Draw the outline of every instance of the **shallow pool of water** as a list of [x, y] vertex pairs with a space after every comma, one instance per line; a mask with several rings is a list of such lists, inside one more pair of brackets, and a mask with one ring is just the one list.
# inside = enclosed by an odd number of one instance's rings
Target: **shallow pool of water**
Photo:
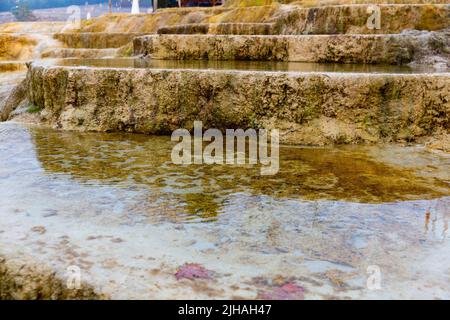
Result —
[[[34, 166], [42, 170], [42, 176], [51, 179], [62, 178], [70, 184], [115, 186], [127, 190], [144, 190], [148, 197], [136, 204], [142, 212], [164, 208], [170, 211], [170, 216], [203, 221], [213, 219], [223, 211], [223, 207], [230, 195], [238, 193], [247, 193], [258, 196], [266, 195], [276, 199], [329, 200], [376, 203], [404, 200], [431, 199], [450, 195], [449, 177], [450, 159], [444, 157], [431, 163], [419, 159], [429, 157], [426, 152], [415, 149], [391, 146], [377, 147], [351, 146], [314, 148], [285, 146], [280, 149], [280, 170], [275, 176], [261, 176], [259, 166], [247, 165], [176, 165], [171, 162], [171, 151], [174, 144], [169, 137], [114, 133], [87, 133], [65, 132], [34, 128], [20, 128], [23, 138], [29, 138], [35, 154]], [[403, 167], [398, 163], [388, 163], [399, 157], [415, 158], [417, 166]], [[3, 155], [7, 156], [16, 151], [19, 145], [10, 142], [1, 146]], [[20, 161], [8, 165], [9, 170], [22, 170]], [[9, 183], [14, 184], [16, 176], [11, 176]]]
[[[169, 138], [143, 135], [62, 132], [3, 122], [0, 126], [0, 196], [2, 245], [21, 242], [39, 253], [40, 257], [55, 263], [53, 259], [64, 261], [59, 242], [64, 237], [74, 243], [78, 255], [69, 257], [94, 266], [89, 272], [97, 280], [121, 275], [126, 269], [130, 276], [126, 290], [117, 291], [118, 298], [142, 287], [142, 273], [148, 278], [150, 266], [169, 273], [184, 262], [198, 262], [219, 273], [214, 286], [223, 285], [226, 298], [237, 292], [251, 298], [257, 288], [268, 285], [280, 277], [299, 284], [306, 288], [306, 298], [381, 298], [410, 297], [449, 298], [449, 257], [448, 222], [450, 218], [450, 159], [449, 155], [429, 153], [421, 147], [381, 146], [351, 146], [318, 148], [284, 147], [280, 148], [280, 173], [271, 177], [260, 176], [258, 168], [249, 166], [203, 165], [181, 166], [170, 163], [170, 152], [173, 145]], [[374, 265], [381, 268], [383, 276], [382, 289], [373, 291], [366, 286], [368, 268]], [[47, 233], [37, 240], [27, 233], [31, 225], [46, 225]], [[156, 297], [172, 292], [175, 297], [182, 289], [175, 284], [157, 292]], [[117, 267], [98, 267], [113, 258]], [[176, 280], [162, 277], [159, 286]], [[140, 260], [150, 255], [153, 260]]]
[[139, 58], [107, 58], [89, 59], [70, 58], [66, 59], [57, 59], [42, 61], [38, 63], [49, 65], [68, 66], [78, 66], [108, 68], [145, 68], [168, 69], [207, 69], [230, 70], [272, 71], [287, 72], [342, 72], [365, 73], [422, 73], [435, 72], [434, 69], [424, 66], [411, 67], [407, 66], [358, 64], [318, 63], [290, 62], [252, 61], [213, 61], [209, 60], [205, 61], [199, 60], [154, 60]]

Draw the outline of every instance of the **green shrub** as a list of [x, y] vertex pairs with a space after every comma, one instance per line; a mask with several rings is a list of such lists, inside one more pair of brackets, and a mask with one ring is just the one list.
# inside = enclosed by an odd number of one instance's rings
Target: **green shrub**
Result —
[[33, 105], [35, 104], [30, 104], [28, 107], [27, 112], [30, 113], [35, 113], [40, 112], [43, 108], [39, 106]]

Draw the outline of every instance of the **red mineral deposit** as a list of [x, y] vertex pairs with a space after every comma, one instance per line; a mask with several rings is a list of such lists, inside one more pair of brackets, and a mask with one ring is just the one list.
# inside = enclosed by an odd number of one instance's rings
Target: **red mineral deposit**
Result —
[[192, 263], [188, 263], [178, 268], [177, 272], [175, 274], [176, 279], [179, 280], [184, 278], [193, 280], [194, 279], [209, 279], [210, 277], [210, 272], [202, 266], [198, 264]]
[[304, 289], [296, 284], [291, 283], [287, 283], [283, 285], [271, 288], [270, 290], [261, 292], [257, 295], [259, 299], [270, 300], [304, 300]]

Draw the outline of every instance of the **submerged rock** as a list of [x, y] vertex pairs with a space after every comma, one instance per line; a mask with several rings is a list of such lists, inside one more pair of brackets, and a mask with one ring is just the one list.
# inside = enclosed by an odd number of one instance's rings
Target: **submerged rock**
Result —
[[36, 227], [32, 227], [31, 230], [32, 232], [36, 232], [37, 233], [42, 234], [46, 233], [47, 230], [46, 229], [44, 226], [34, 226]]
[[197, 279], [210, 279], [211, 277], [211, 271], [210, 271], [206, 269], [202, 266], [198, 264], [192, 263], [187, 263], [179, 268], [175, 274], [175, 276], [177, 280], [184, 279], [188, 279], [192, 280]]
[[301, 287], [293, 283], [286, 283], [281, 286], [276, 286], [267, 291], [262, 291], [258, 293], [258, 299], [269, 300], [304, 300], [304, 289]]

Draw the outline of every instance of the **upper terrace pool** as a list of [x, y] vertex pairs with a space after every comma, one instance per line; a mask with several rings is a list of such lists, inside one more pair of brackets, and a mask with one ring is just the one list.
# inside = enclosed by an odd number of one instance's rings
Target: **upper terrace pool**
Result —
[[[400, 74], [423, 73], [428, 73], [437, 72], [433, 69], [425, 66], [412, 67], [408, 66], [384, 65], [356, 64], [320, 63], [288, 62], [256, 61], [223, 61], [201, 60], [153, 60], [142, 58], [96, 58], [92, 59], [70, 58], [65, 59], [53, 59], [43, 60], [34, 63], [50, 66], [81, 67], [112, 68], [143, 68], [166, 69], [230, 70], [253, 71], [290, 72], [324, 72], [329, 73], [333, 72], [340, 73], [393, 73]], [[443, 70], [440, 72], [445, 72], [449, 70]]]

